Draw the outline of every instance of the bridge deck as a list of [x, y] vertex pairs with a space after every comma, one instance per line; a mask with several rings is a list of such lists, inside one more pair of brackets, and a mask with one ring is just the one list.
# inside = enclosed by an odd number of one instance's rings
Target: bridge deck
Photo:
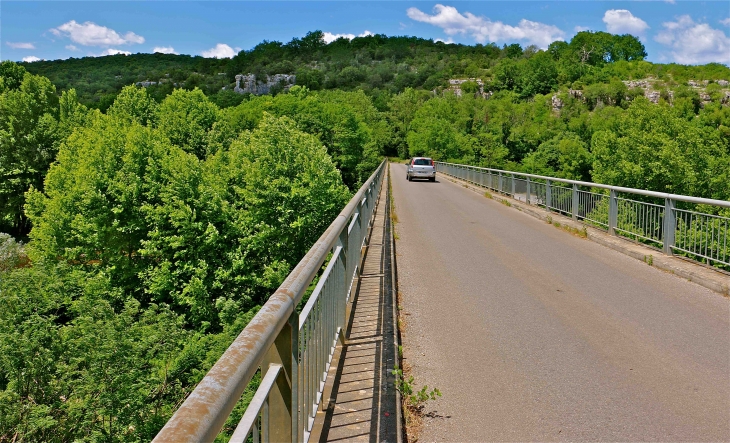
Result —
[[387, 179], [382, 186], [379, 203], [361, 274], [360, 283], [353, 300], [351, 317], [346, 336], [346, 345], [339, 348], [327, 379], [328, 385], [325, 390], [324, 410], [317, 415], [310, 441], [340, 441], [395, 442], [397, 429], [396, 418], [396, 400], [393, 376], [390, 372], [396, 362], [393, 335], [394, 329], [390, 266], [390, 251], [386, 209]]
[[407, 326], [403, 336], [405, 358], [412, 368], [417, 383], [439, 388], [444, 396], [427, 406], [421, 441], [551, 441], [555, 440], [646, 441], [730, 441], [730, 300], [708, 290], [592, 242], [582, 239], [441, 178], [435, 183], [405, 181], [405, 165], [392, 165], [391, 176], [397, 215], [399, 289]]

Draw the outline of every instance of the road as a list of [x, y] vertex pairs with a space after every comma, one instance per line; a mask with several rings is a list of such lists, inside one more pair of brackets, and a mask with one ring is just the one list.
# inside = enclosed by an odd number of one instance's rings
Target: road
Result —
[[397, 223], [397, 263], [401, 304], [405, 320], [403, 343], [406, 362], [412, 366], [416, 382], [441, 389], [443, 397], [428, 404], [420, 441], [553, 441], [557, 440], [644, 441], [730, 441], [730, 299], [592, 242], [570, 234], [440, 177], [436, 182], [406, 182], [404, 164], [390, 164]]

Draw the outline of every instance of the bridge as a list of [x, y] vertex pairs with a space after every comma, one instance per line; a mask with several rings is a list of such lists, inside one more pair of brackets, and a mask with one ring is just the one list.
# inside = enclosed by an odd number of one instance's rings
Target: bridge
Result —
[[[342, 440], [401, 441], [400, 396], [391, 369], [406, 362], [419, 383], [439, 388], [444, 395], [428, 405], [420, 441], [671, 440], [730, 441], [730, 275], [730, 218], [722, 215], [730, 202], [631, 189], [439, 162], [437, 182], [406, 182], [404, 165], [382, 163], [155, 438], [156, 442], [214, 441], [255, 374], [261, 380], [230, 441], [338, 441]], [[399, 337], [394, 318], [399, 315], [403, 337]], [[398, 241], [391, 236], [395, 219]]]

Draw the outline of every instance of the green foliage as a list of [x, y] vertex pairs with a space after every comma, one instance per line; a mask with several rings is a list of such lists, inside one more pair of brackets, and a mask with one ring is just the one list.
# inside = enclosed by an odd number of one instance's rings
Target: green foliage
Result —
[[[31, 186], [42, 189], [46, 171], [56, 155], [59, 139], [59, 102], [55, 88], [47, 78], [25, 73], [21, 82], [15, 87], [8, 88], [0, 94], [0, 229], [18, 236], [26, 235], [30, 227], [23, 213], [24, 193]], [[17, 76], [21, 73], [19, 69], [15, 69], [7, 62], [3, 62], [2, 71], [9, 74], [7, 85], [14, 85], [18, 82]]]
[[27, 71], [24, 67], [8, 60], [0, 62], [0, 76], [2, 79], [2, 87], [0, 87], [0, 93], [7, 91], [11, 91], [19, 89], [23, 81]]
[[525, 172], [541, 175], [565, 178], [577, 180], [590, 181], [590, 173], [592, 165], [592, 156], [587, 146], [576, 134], [569, 132], [564, 132], [539, 145], [537, 149], [526, 156], [523, 161]]
[[143, 301], [170, 304], [186, 316], [193, 325], [218, 324], [217, 300], [222, 297], [234, 300], [244, 311], [263, 302], [339, 211], [349, 197], [339, 173], [316, 138], [299, 132], [291, 121], [265, 117], [255, 131], [242, 135], [229, 149], [202, 163], [194, 156], [172, 146], [162, 131], [110, 116], [99, 116], [93, 124], [74, 133], [63, 146], [47, 178], [45, 193], [33, 190], [28, 195], [28, 213], [33, 221], [31, 254], [36, 260], [62, 258], [68, 261], [105, 269], [116, 284]]
[[126, 86], [117, 96], [114, 102], [107, 111], [107, 115], [114, 116], [136, 122], [145, 126], [156, 123], [157, 104], [148, 95], [146, 90], [132, 86]]
[[667, 105], [654, 105], [644, 99], [636, 99], [624, 114], [620, 115], [608, 130], [597, 131], [593, 136], [591, 144], [595, 161], [593, 167], [593, 176], [599, 182], [629, 187], [681, 194], [726, 199], [730, 196], [727, 163], [729, 154], [718, 132], [676, 116]]
[[[219, 113], [217, 106], [209, 101], [202, 91], [197, 88], [191, 91], [176, 89], [161, 103], [157, 111], [157, 125], [173, 144], [194, 155], [200, 159], [203, 159], [213, 152], [208, 152], [207, 134], [218, 119]], [[153, 106], [143, 108], [151, 112]], [[144, 105], [148, 104], [145, 100]]]
[[415, 409], [419, 409], [430, 400], [434, 400], [442, 395], [439, 389], [435, 388], [429, 391], [427, 385], [422, 386], [420, 390], [415, 389], [413, 376], [409, 376], [408, 379], [404, 378], [402, 370], [396, 366], [391, 372], [395, 377], [395, 387], [400, 392], [408, 406]]
[[235, 131], [243, 129], [253, 129], [259, 124], [265, 112], [278, 116], [287, 116], [296, 122], [298, 128], [304, 132], [318, 137], [342, 174], [344, 183], [353, 190], [368, 177], [380, 161], [389, 140], [390, 131], [384, 118], [374, 107], [368, 97], [363, 92], [353, 92], [331, 91], [314, 93], [305, 88], [297, 88], [288, 94], [280, 94], [275, 97], [265, 96], [254, 97], [238, 106], [224, 110], [221, 118], [220, 131]]

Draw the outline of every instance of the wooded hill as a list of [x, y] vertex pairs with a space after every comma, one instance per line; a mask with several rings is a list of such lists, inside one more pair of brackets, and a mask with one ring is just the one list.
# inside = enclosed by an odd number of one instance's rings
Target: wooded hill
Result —
[[652, 76], [671, 86], [685, 84], [689, 80], [730, 80], [730, 70], [724, 65], [685, 66], [673, 64], [633, 63], [616, 63], [642, 61], [647, 55], [639, 39], [629, 35], [614, 35], [603, 32], [580, 32], [569, 42], [555, 41], [544, 53], [533, 47], [522, 48], [518, 43], [500, 47], [494, 44], [476, 45], [448, 44], [415, 37], [390, 37], [383, 35], [339, 39], [329, 44], [324, 43], [322, 31], [315, 31], [287, 43], [264, 41], [249, 51], [242, 51], [231, 59], [211, 59], [198, 56], [159, 54], [137, 54], [22, 63], [29, 72], [49, 78], [60, 92], [74, 88], [82, 104], [105, 110], [123, 86], [144, 81], [160, 82], [148, 88], [148, 93], [159, 102], [177, 86], [190, 90], [198, 87], [215, 103], [222, 107], [239, 104], [244, 98], [232, 92], [236, 75], [252, 73], [261, 78], [268, 74], [297, 74], [297, 83], [312, 90], [328, 89], [362, 90], [372, 97], [376, 105], [382, 109], [389, 95], [411, 88], [431, 91], [446, 89], [450, 78], [482, 78], [490, 91], [514, 90], [524, 97], [556, 91], [561, 87], [579, 89], [584, 85], [607, 82], [614, 78], [622, 80], [639, 79]]

